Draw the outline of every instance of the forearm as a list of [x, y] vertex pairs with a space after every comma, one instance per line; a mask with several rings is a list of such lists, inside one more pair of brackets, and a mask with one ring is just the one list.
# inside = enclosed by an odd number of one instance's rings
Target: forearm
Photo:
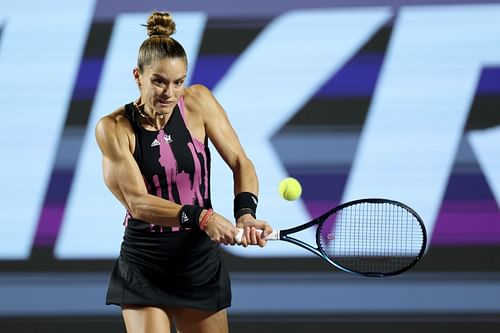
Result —
[[249, 159], [245, 159], [245, 160], [237, 164], [235, 168], [233, 168], [234, 192], [235, 195], [241, 192], [249, 192], [254, 194], [258, 197], [259, 188], [259, 184], [254, 165]]
[[129, 211], [132, 217], [146, 222], [162, 226], [177, 227], [179, 226], [179, 212], [182, 207], [183, 206], [167, 200], [150, 194], [145, 194], [132, 199], [129, 203]]
[[238, 224], [246, 218], [251, 217], [255, 218], [257, 209], [258, 192], [259, 192], [257, 175], [254, 167], [250, 160], [246, 159], [241, 163], [240, 163], [238, 168], [233, 169], [234, 185], [234, 216]]

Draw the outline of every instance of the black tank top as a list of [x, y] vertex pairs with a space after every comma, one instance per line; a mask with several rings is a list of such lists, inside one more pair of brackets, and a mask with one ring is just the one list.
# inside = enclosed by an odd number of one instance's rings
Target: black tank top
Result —
[[[170, 118], [163, 128], [158, 131], [152, 131], [144, 129], [138, 120], [139, 114], [133, 103], [125, 105], [126, 115], [132, 125], [135, 135], [135, 144], [134, 157], [141, 171], [148, 193], [174, 202], [178, 204], [185, 204], [201, 206], [205, 208], [211, 208], [210, 191], [210, 154], [207, 138], [203, 143], [192, 137], [186, 125], [183, 97], [181, 97]], [[178, 227], [168, 228], [162, 227], [161, 231], [179, 231]], [[131, 216], [127, 213], [125, 225]]]

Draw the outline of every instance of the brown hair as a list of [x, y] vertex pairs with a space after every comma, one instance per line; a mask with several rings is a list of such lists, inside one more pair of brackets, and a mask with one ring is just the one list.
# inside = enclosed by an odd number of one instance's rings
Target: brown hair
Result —
[[171, 15], [167, 12], [154, 12], [148, 17], [146, 26], [149, 38], [146, 39], [141, 45], [139, 51], [137, 65], [139, 71], [143, 72], [144, 67], [150, 65], [155, 61], [165, 58], [183, 58], [187, 62], [187, 57], [184, 49], [181, 44], [171, 37], [176, 31], [176, 26]]

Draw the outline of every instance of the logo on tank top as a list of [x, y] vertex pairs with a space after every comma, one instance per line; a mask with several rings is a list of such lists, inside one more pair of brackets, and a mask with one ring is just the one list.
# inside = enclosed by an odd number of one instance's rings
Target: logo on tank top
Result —
[[[171, 142], [172, 144], [173, 140], [170, 135], [165, 134], [163, 138], [164, 138], [165, 142], [170, 144]], [[153, 142], [152, 142], [150, 146], [152, 147], [159, 146], [160, 144], [160, 142], [155, 138]]]
[[174, 142], [173, 141], [170, 135], [166, 134], [165, 133], [164, 138], [165, 142], [170, 144], [170, 143]]

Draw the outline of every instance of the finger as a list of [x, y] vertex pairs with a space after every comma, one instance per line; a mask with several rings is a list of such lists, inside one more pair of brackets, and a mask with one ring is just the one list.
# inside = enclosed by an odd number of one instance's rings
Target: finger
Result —
[[258, 229], [262, 230], [262, 234], [261, 232], [260, 238], [265, 239], [268, 235], [272, 233], [273, 229], [267, 222], [263, 221], [259, 221], [258, 225]]
[[231, 232], [226, 233], [224, 237], [227, 242], [229, 245], [233, 245], [236, 244], [235, 236], [234, 231], [235, 230], [231, 230]]
[[267, 244], [267, 240], [264, 238], [260, 238], [258, 241], [258, 243], [259, 247], [263, 247]]
[[249, 239], [245, 234], [245, 232], [243, 237], [242, 244], [245, 248], [246, 247], [249, 245], [248, 239]]
[[262, 234], [262, 238], [264, 238], [264, 239], [268, 236], [273, 232], [273, 228], [269, 225], [267, 223]]
[[246, 226], [244, 229], [245, 239], [246, 237], [247, 243], [251, 243], [251, 227]]
[[258, 237], [257, 232], [255, 227], [251, 227], [250, 238], [251, 236], [251, 244], [255, 244], [254, 245], [258, 244], [257, 240], [259, 240], [257, 239], [261, 237]]
[[226, 235], [224, 236], [227, 241], [229, 245], [235, 245], [237, 243], [235, 238], [237, 233], [236, 230], [232, 229], [234, 230], [230, 230], [224, 234]]

